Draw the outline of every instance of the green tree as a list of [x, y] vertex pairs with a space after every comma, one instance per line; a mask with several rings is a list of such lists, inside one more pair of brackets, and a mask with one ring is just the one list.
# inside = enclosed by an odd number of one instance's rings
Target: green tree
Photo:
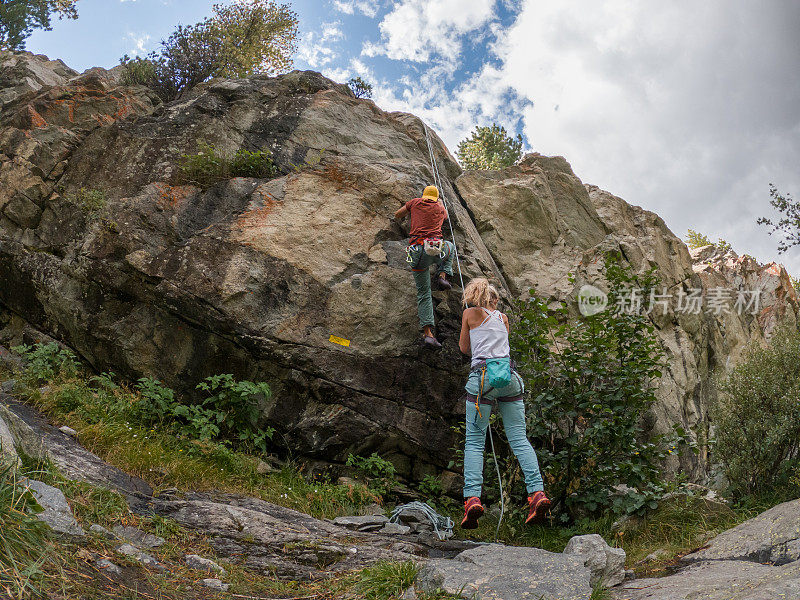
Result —
[[740, 494], [781, 493], [796, 498], [796, 490], [789, 481], [799, 461], [800, 440], [800, 334], [795, 328], [776, 330], [767, 348], [753, 345], [740, 363], [720, 381], [720, 397], [712, 407], [712, 417], [716, 427], [715, 457], [720, 463], [735, 492]]
[[690, 249], [694, 249], [710, 245], [715, 246], [718, 251], [725, 253], [732, 250], [732, 245], [722, 238], [718, 238], [716, 243], [712, 242], [706, 235], [691, 229], [688, 229], [686, 243]]
[[274, 74], [287, 71], [292, 65], [292, 57], [296, 48], [298, 17], [287, 4], [278, 4], [273, 0], [236, 0], [230, 5], [214, 4], [212, 16], [195, 25], [185, 26], [179, 25], [167, 40], [163, 40], [159, 51], [148, 54], [146, 58], [131, 59], [125, 55], [120, 61], [126, 68], [124, 82], [128, 84], [141, 84], [149, 86], [165, 101], [177, 99], [197, 85], [214, 77], [240, 78], [256, 74]]
[[770, 234], [778, 233], [782, 234], [783, 239], [779, 240], [778, 247], [778, 252], [782, 254], [787, 251], [792, 247], [800, 245], [800, 201], [795, 200], [788, 194], [782, 195], [772, 183], [770, 186], [771, 206], [784, 216], [776, 222], [764, 217], [758, 219], [756, 223], [766, 225], [772, 228]]
[[458, 143], [456, 155], [464, 169], [469, 170], [489, 169], [496, 170], [514, 165], [522, 156], [522, 138], [519, 134], [515, 137], [508, 136], [504, 127], [493, 124], [489, 126], [476, 126], [470, 137]]
[[707, 236], [689, 228], [687, 235], [686, 243], [689, 248], [694, 249], [710, 245], [713, 245], [713, 243]]
[[[546, 300], [535, 295], [515, 305], [511, 335], [512, 350], [530, 398], [527, 414], [529, 433], [533, 439], [542, 465], [546, 488], [562, 520], [567, 521], [587, 512], [597, 514], [609, 509], [621, 514], [652, 508], [663, 490], [659, 465], [665, 454], [676, 451], [674, 439], [656, 436], [644, 429], [642, 417], [656, 401], [655, 391], [665, 356], [653, 324], [644, 312], [620, 310], [630, 289], [637, 288], [644, 299], [659, 283], [653, 271], [635, 277], [621, 262], [618, 254], [610, 253], [606, 256], [604, 275], [610, 286], [607, 309], [597, 314], [579, 318], [570, 317], [567, 307], [552, 309]], [[614, 495], [614, 487], [621, 483], [634, 488], [624, 495]]]
[[51, 15], [57, 15], [59, 19], [64, 18], [74, 19], [78, 17], [76, 6], [78, 0], [0, 0], [0, 50], [10, 50], [15, 51], [24, 50], [26, 40], [35, 29], [51, 30]]
[[372, 96], [373, 86], [364, 80], [359, 76], [349, 79], [347, 84], [357, 98], [371, 98]]

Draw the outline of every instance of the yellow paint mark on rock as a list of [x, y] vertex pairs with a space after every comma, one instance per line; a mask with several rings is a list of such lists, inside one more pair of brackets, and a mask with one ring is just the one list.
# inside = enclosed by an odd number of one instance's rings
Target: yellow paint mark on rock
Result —
[[351, 342], [348, 340], [337, 336], [331, 335], [328, 340], [332, 343], [340, 345], [345, 347], [349, 347]]

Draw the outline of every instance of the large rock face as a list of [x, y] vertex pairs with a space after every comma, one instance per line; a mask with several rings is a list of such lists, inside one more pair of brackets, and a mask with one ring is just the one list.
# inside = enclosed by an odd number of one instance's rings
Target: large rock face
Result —
[[[144, 88], [119, 86], [119, 73], [94, 69], [80, 76], [43, 56], [0, 54], [0, 76], [4, 81], [0, 118], [0, 325], [0, 341], [18, 340], [32, 326], [69, 344], [97, 370], [111, 370], [127, 377], [154, 376], [186, 392], [207, 375], [229, 372], [238, 377], [268, 381], [275, 393], [263, 407], [264, 421], [277, 429], [276, 442], [297, 453], [339, 463], [351, 453], [377, 452], [392, 459], [402, 474], [416, 477], [448, 464], [455, 438], [449, 427], [463, 415], [462, 386], [467, 367], [456, 346], [460, 315], [457, 292], [434, 294], [443, 350], [434, 354], [419, 349], [413, 281], [405, 263], [405, 230], [390, 217], [397, 208], [432, 180], [423, 123], [413, 115], [385, 112], [314, 72], [294, 72], [280, 77], [211, 81], [177, 102], [163, 105]], [[530, 155], [519, 166], [500, 172], [463, 173], [436, 135], [431, 135], [466, 279], [482, 274], [496, 279], [507, 296], [522, 294], [531, 284], [554, 299], [567, 299], [576, 292], [566, 275], [574, 270], [580, 282], [598, 279], [602, 250], [619, 247], [636, 270], [655, 264], [668, 287], [703, 287], [705, 274], [696, 272], [687, 248], [657, 217], [592, 186], [583, 186], [564, 159]], [[729, 322], [707, 315], [655, 316], [670, 359], [655, 417], [661, 428], [678, 421], [705, 435], [711, 374], [752, 339], [761, 339], [776, 322], [794, 322], [798, 304], [784, 271], [748, 265], [772, 286], [770, 318], [733, 316]], [[205, 190], [180, 182], [181, 155], [197, 153], [202, 141], [230, 154], [240, 149], [271, 149], [279, 174], [271, 179], [234, 178]], [[734, 264], [713, 274], [727, 281], [742, 269]], [[701, 477], [706, 457], [685, 465]], [[348, 348], [329, 341], [331, 335], [351, 340]]]
[[[659, 401], [652, 416], [656, 430], [665, 432], [678, 422], [697, 440], [708, 439], [708, 407], [716, 395], [712, 377], [735, 363], [748, 343], [763, 343], [777, 324], [797, 327], [798, 300], [785, 269], [778, 264], [758, 265], [753, 259], [729, 254], [724, 258], [714, 254], [713, 247], [693, 256], [685, 245], [656, 214], [632, 205], [594, 186], [582, 184], [563, 158], [532, 154], [516, 166], [502, 171], [475, 171], [462, 174], [456, 181], [457, 190], [472, 212], [478, 230], [515, 296], [521, 296], [534, 286], [538, 293], [554, 301], [569, 301], [574, 308], [578, 291], [586, 283], [603, 286], [602, 257], [607, 250], [618, 250], [636, 273], [655, 267], [664, 289], [660, 293], [672, 296], [666, 313], [659, 307], [650, 314], [666, 352], [667, 365], [657, 391]], [[695, 478], [702, 478], [708, 462], [707, 449], [701, 443], [699, 456], [683, 455], [681, 468]], [[756, 312], [735, 310], [736, 291], [762, 288], [761, 303]], [[677, 295], [701, 289], [706, 301], [699, 313], [678, 311]], [[733, 291], [728, 312], [707, 311], [709, 291], [718, 287]]]

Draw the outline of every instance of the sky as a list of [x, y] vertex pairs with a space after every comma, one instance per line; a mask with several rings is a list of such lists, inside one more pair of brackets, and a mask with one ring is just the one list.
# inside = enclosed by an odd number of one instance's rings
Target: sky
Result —
[[[431, 124], [453, 152], [475, 125], [502, 124], [510, 132], [523, 134], [526, 151], [565, 156], [580, 179], [659, 214], [674, 233], [685, 238], [688, 227], [731, 243], [738, 253], [748, 253], [763, 261], [779, 260], [795, 275], [800, 275], [800, 247], [778, 256], [776, 239], [755, 222], [759, 216], [775, 216], [769, 205], [769, 183], [797, 198], [800, 194], [800, 8], [798, 0], [670, 0], [549, 0], [290, 0], [299, 17], [301, 38], [294, 68], [316, 70], [340, 82], [357, 75], [374, 84], [373, 98], [382, 109], [413, 112]], [[27, 49], [61, 59], [76, 70], [117, 64], [121, 54], [138, 55], [156, 48], [178, 23], [191, 24], [210, 14], [213, 0], [78, 0], [79, 20], [55, 22], [53, 31], [34, 33]]]

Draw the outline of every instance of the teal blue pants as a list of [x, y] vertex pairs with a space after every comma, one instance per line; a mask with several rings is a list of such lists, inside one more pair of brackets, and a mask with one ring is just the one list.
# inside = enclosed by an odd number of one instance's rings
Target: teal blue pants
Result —
[[411, 260], [410, 265], [412, 269], [417, 291], [417, 300], [419, 324], [420, 329], [429, 326], [433, 327], [435, 323], [433, 305], [431, 294], [431, 282], [429, 269], [431, 265], [437, 265], [436, 277], [443, 272], [451, 276], [453, 275], [453, 263], [455, 248], [452, 242], [444, 241], [443, 252], [444, 256], [430, 256], [424, 252], [423, 246], [419, 245], [410, 246], [408, 254]]
[[[514, 371], [510, 386], [497, 389], [485, 387], [482, 396], [485, 401], [495, 401], [503, 423], [508, 442], [522, 469], [528, 494], [543, 490], [543, 482], [536, 454], [527, 437], [524, 402], [520, 399], [511, 401], [502, 400], [502, 398], [516, 398], [524, 394], [524, 385], [519, 375]], [[487, 430], [489, 426], [492, 404], [480, 404], [480, 415], [473, 401], [468, 400], [466, 404], [466, 432], [464, 452], [464, 498], [480, 497], [482, 489], [484, 452]], [[475, 396], [479, 395], [481, 373], [473, 370], [465, 387], [469, 395]]]

